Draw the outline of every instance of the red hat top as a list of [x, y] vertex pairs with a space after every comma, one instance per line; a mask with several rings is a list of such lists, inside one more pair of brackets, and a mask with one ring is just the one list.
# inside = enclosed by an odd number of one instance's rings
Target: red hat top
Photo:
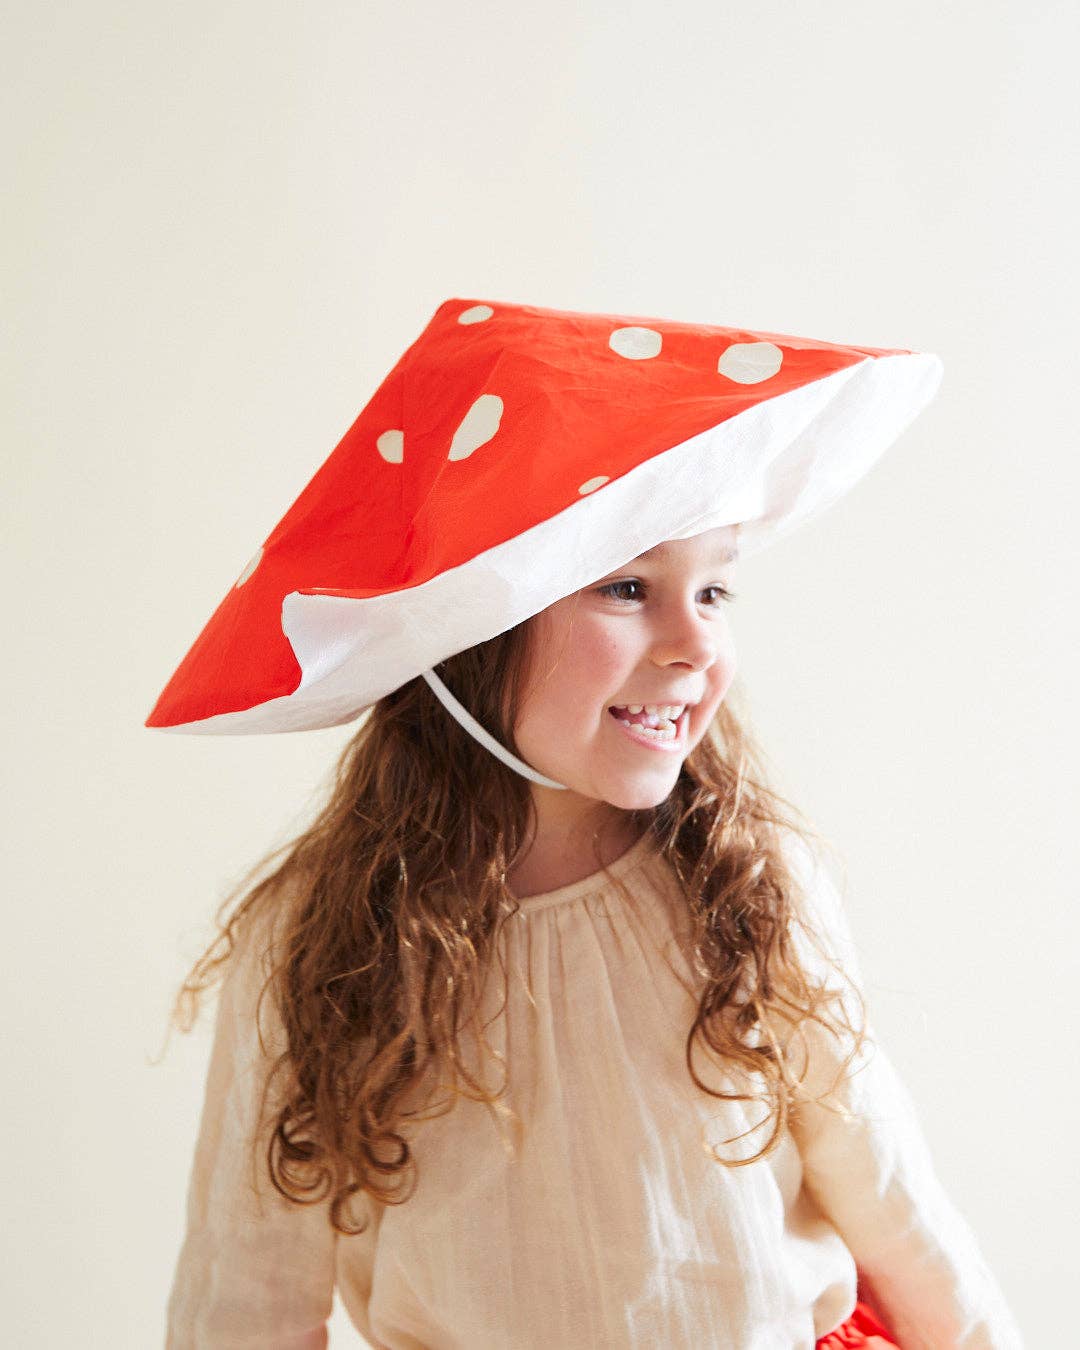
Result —
[[747, 557], [823, 510], [853, 486], [934, 395], [943, 367], [935, 354], [841, 344], [788, 335], [638, 316], [588, 313], [472, 299], [447, 299], [402, 355], [348, 430], [239, 575], [160, 694], [146, 726], [183, 732], [256, 733], [326, 727], [352, 720], [381, 697], [460, 650], [495, 636], [659, 543], [737, 522], [741, 557]]

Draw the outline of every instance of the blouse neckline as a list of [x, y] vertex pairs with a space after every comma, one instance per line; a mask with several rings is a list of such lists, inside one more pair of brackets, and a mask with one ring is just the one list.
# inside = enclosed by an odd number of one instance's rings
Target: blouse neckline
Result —
[[621, 855], [606, 866], [577, 881], [548, 891], [517, 899], [519, 910], [535, 910], [602, 893], [610, 889], [614, 881], [624, 879], [626, 875], [635, 870], [656, 852], [656, 842], [648, 827], [642, 836]]

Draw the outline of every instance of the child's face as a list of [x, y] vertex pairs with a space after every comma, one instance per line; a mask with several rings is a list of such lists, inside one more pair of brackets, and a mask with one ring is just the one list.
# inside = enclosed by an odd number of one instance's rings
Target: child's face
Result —
[[[736, 652], [728, 620], [728, 602], [716, 588], [731, 589], [735, 563], [728, 555], [737, 548], [737, 527], [732, 525], [661, 545], [539, 613], [530, 622], [534, 644], [515, 736], [525, 762], [578, 794], [625, 809], [641, 809], [658, 804], [671, 792], [683, 760], [703, 735], [735, 676]], [[690, 704], [677, 720], [675, 741], [649, 740], [623, 726], [611, 710], [612, 705]], [[571, 805], [565, 791], [532, 785], [539, 804], [546, 798], [561, 797], [560, 812]]]

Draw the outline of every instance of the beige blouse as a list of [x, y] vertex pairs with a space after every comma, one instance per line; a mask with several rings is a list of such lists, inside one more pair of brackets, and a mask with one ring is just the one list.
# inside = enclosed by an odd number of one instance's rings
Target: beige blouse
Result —
[[[294, 1207], [249, 1171], [248, 1150], [263, 1062], [253, 1015], [262, 973], [247, 955], [230, 969], [223, 986], [188, 1197], [187, 1224], [168, 1305], [167, 1350], [312, 1350], [326, 1346], [335, 1285], [353, 1322], [373, 1347], [403, 1350], [806, 1350], [851, 1314], [858, 1294], [871, 1304], [905, 1350], [1023, 1350], [1018, 1327], [972, 1233], [936, 1176], [912, 1101], [882, 1047], [871, 1042], [836, 1095], [849, 1109], [849, 1120], [813, 1102], [800, 1105], [778, 1148], [762, 1161], [731, 1170], [709, 1158], [707, 1142], [731, 1159], [756, 1153], [771, 1131], [760, 1104], [719, 1102], [693, 1086], [685, 1062], [685, 1039], [697, 1003], [687, 954], [685, 912], [674, 873], [644, 837], [604, 872], [524, 901], [498, 942], [502, 959], [485, 995], [488, 1041], [506, 1060], [510, 1104], [525, 1123], [520, 1133], [466, 1098], [445, 1116], [405, 1126], [419, 1167], [418, 1189], [402, 1206], [369, 1206], [369, 1231], [347, 1239], [329, 1229], [325, 1206]], [[795, 842], [790, 859], [808, 885], [812, 915], [861, 988], [858, 962], [836, 888], [819, 862]], [[811, 1090], [830, 1085], [846, 1052], [811, 1023]], [[698, 1075], [717, 1087], [742, 1089], [715, 1060], [695, 1050]], [[472, 1065], [495, 1087], [503, 1070], [466, 1047]], [[809, 966], [829, 971], [795, 924], [792, 934]]]

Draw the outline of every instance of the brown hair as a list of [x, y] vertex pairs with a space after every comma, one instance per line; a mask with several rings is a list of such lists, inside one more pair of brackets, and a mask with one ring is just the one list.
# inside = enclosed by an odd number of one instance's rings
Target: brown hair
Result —
[[[358, 1191], [395, 1205], [409, 1199], [417, 1168], [401, 1126], [421, 1113], [406, 1107], [434, 1068], [449, 1066], [455, 1091], [492, 1106], [499, 1099], [469, 1073], [459, 1053], [458, 1033], [475, 1024], [480, 992], [501, 926], [518, 908], [505, 874], [531, 833], [533, 805], [529, 782], [492, 755], [445, 712], [421, 676], [374, 703], [338, 760], [325, 802], [310, 827], [263, 859], [222, 901], [215, 918], [220, 933], [194, 964], [176, 996], [170, 1022], [187, 1033], [198, 1015], [199, 999], [240, 944], [266, 940], [267, 974], [259, 999], [271, 992], [281, 1033], [280, 1052], [269, 1066], [261, 1109], [278, 1074], [287, 1081], [268, 1123], [265, 1163], [275, 1189], [297, 1204], [332, 1198], [329, 1221], [343, 1235], [364, 1230], [347, 1218], [348, 1202]], [[793, 919], [834, 965], [800, 905], [800, 887], [784, 849], [783, 834], [804, 844], [811, 833], [794, 807], [764, 785], [763, 754], [733, 708], [734, 684], [705, 735], [685, 760], [670, 796], [654, 808], [629, 813], [675, 870], [688, 901], [701, 1002], [685, 1041], [691, 1080], [713, 1097], [763, 1101], [776, 1122], [769, 1140], [754, 1156], [720, 1163], [742, 1167], [772, 1152], [803, 1084], [792, 1072], [792, 1051], [810, 1019], [834, 1034], [856, 1033], [847, 1064], [864, 1042], [865, 1021], [856, 1032], [839, 991], [810, 979], [790, 934]], [[530, 657], [531, 621], [443, 661], [438, 674], [483, 725], [517, 754], [513, 731]], [[755, 1076], [760, 1091], [723, 1093], [703, 1084], [693, 1064], [693, 1042], [698, 1036], [727, 1064]]]

